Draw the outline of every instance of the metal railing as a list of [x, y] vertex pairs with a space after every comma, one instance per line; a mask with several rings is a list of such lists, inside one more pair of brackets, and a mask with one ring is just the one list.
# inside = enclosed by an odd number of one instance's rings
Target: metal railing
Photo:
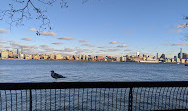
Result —
[[90, 110], [97, 111], [107, 111], [105, 110], [123, 111], [127, 110], [131, 111], [144, 110], [188, 110], [188, 81], [170, 81], [168, 82], [69, 82], [47, 83], [0, 83], [0, 111], [61, 111], [78, 111], [76, 110], [86, 111]]

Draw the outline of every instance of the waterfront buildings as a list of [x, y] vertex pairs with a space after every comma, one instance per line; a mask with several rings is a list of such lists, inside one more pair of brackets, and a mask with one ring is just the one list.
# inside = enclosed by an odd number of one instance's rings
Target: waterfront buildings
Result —
[[61, 54], [56, 54], [55, 57], [56, 60], [61, 60], [62, 58]]
[[158, 58], [158, 54], [157, 52], [156, 56], [149, 56], [145, 54], [141, 54], [140, 52], [136, 52], [136, 55], [133, 55], [129, 56], [129, 55], [118, 57], [107, 56], [103, 57], [104, 56], [99, 56], [83, 55], [79, 54], [81, 55], [64, 56], [60, 54], [49, 54], [51, 55], [43, 54], [24, 54], [22, 50], [20, 52], [19, 49], [15, 50], [15, 49], [11, 51], [7, 50], [1, 50], [0, 53], [0, 59], [11, 59], [28, 60], [61, 60], [78, 61], [99, 61], [116, 62], [136, 62], [153, 63], [158, 63], [162, 62], [171, 63], [188, 63], [188, 55], [187, 53], [183, 53], [182, 49], [180, 49], [180, 53], [176, 54], [178, 55], [173, 57], [175, 58], [166, 58], [165, 54], [161, 54], [160, 58]]
[[2, 50], [0, 56], [1, 54], [1, 58], [4, 59], [8, 59], [9, 51], [7, 50]]

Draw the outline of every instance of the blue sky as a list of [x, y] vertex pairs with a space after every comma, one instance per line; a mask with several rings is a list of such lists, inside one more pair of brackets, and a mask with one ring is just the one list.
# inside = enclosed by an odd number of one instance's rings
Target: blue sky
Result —
[[[165, 53], [168, 57], [172, 57], [178, 53], [181, 47], [183, 48], [183, 52], [188, 53], [188, 41], [185, 40], [185, 34], [188, 34], [188, 28], [181, 28], [187, 21], [182, 18], [187, 15], [188, 15], [187, 8], [188, 0], [117, 0], [95, 0], [97, 1], [90, 0], [82, 5], [82, 0], [68, 0], [68, 8], [60, 8], [58, 2], [51, 6], [42, 5], [36, 2], [32, 3], [41, 8], [47, 8], [48, 12], [45, 14], [51, 19], [52, 30], [48, 32], [40, 32], [44, 35], [37, 36], [35, 30], [29, 31], [32, 29], [38, 29], [40, 22], [33, 19], [24, 21], [24, 26], [12, 26], [10, 31], [9, 23], [7, 25], [8, 18], [0, 22], [0, 49], [11, 48], [19, 48], [23, 46], [25, 53], [61, 53], [64, 55], [81, 54], [104, 55], [120, 56], [129, 54], [130, 55], [134, 54], [138, 51], [141, 53], [155, 56], [158, 51], [159, 54]], [[10, 1], [3, 1], [1, 9], [7, 9]], [[35, 18], [35, 14], [31, 17]]]

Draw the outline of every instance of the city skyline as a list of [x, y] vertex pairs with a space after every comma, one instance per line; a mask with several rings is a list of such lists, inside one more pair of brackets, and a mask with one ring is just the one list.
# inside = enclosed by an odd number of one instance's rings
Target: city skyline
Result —
[[[182, 27], [187, 21], [182, 18], [187, 15], [188, 6], [187, 8], [186, 5], [188, 1], [184, 0], [178, 1], [172, 1], [168, 0], [164, 1], [161, 0], [157, 1], [151, 1], [147, 0], [141, 1], [124, 1], [122, 0], [118, 2], [111, 0], [107, 1], [89, 1], [83, 5], [80, 1], [69, 2], [69, 8], [46, 7], [48, 8], [48, 14], [51, 20], [53, 27], [52, 31], [47, 31], [41, 32], [40, 36], [36, 36], [37, 23], [31, 21], [25, 22], [24, 26], [16, 27], [9, 28], [9, 24], [5, 23], [5, 21], [0, 21], [0, 49], [24, 48], [25, 53], [29, 53], [33, 54], [38, 53], [60, 53], [64, 55], [73, 55], [86, 54], [103, 56], [108, 55], [114, 56], [131, 55], [135, 54], [135, 52], [138, 52], [149, 55], [156, 56], [156, 53], [162, 54], [165, 53], [167, 57], [171, 58], [178, 53], [180, 48], [183, 48], [183, 52], [188, 53], [188, 41], [185, 41], [185, 34], [187, 34], [187, 29]], [[2, 8], [8, 8], [8, 1], [4, 1], [2, 4]], [[77, 12], [82, 12], [78, 14]], [[133, 4], [137, 3], [137, 5]]]
[[105, 55], [107, 56], [101, 56], [83, 55], [85, 54], [67, 56], [59, 54], [25, 54], [23, 53], [23, 49], [15, 49], [11, 51], [9, 50], [4, 50], [0, 51], [0, 59], [5, 60], [58, 60], [79, 61], [92, 61], [109, 62], [130, 62], [147, 63], [175, 63], [180, 64], [180, 63], [184, 64], [188, 63], [188, 54], [182, 52], [182, 47], [177, 55], [179, 56], [174, 56], [174, 58], [167, 58], [165, 54], [161, 54], [160, 58], [157, 52], [156, 56], [152, 56], [144, 54], [139, 53], [141, 52], [136, 52], [136, 54], [134, 55], [124, 55], [120, 57]]
[[[184, 59], [186, 63], [187, 61], [188, 63], [188, 54], [183, 52], [182, 49], [183, 48], [180, 48], [180, 52], [173, 56], [175, 57], [171, 58], [167, 57], [164, 53], [160, 55], [159, 56], [159, 52], [158, 54], [157, 52], [155, 56], [148, 55], [138, 52], [135, 53], [135, 55], [121, 55], [121, 57], [116, 56], [106, 55], [102, 56], [94, 55], [88, 54], [90, 55], [84, 54], [70, 55], [66, 56], [68, 55], [63, 55], [59, 53], [53, 54], [55, 53], [45, 54], [47, 53], [36, 54], [38, 53], [32, 54], [24, 53], [24, 52], [23, 48], [19, 49], [11, 49], [13, 50], [6, 49], [0, 50], [0, 59], [26, 59], [27, 55], [30, 59], [27, 60], [33, 59], [35, 58], [31, 56], [37, 56], [37, 59], [41, 59], [42, 56], [43, 60], [45, 55], [46, 59], [45, 60], [52, 58], [50, 57], [52, 56], [56, 58], [60, 58], [63, 60], [64, 56], [65, 58], [67, 57], [69, 58], [70, 57], [75, 59], [76, 60], [75, 58], [77, 58], [81, 59], [79, 58], [98, 57], [96, 56], [104, 58], [106, 57], [115, 58], [128, 57], [137, 58], [142, 58], [142, 59], [141, 60], [145, 61], [145, 59], [143, 59], [144, 56], [146, 59], [146, 61], [151, 60], [153, 61], [157, 61], [158, 58], [160, 61], [161, 57], [162, 59], [161, 61], [171, 59], [175, 59], [179, 58], [179, 60]], [[80, 56], [85, 56], [83, 57]], [[60, 59], [56, 59], [58, 60]], [[141, 59], [139, 59], [137, 59], [139, 60]]]

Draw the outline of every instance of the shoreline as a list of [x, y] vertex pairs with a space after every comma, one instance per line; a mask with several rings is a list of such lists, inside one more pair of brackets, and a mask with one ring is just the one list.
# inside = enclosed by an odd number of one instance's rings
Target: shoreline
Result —
[[[152, 61], [127, 61], [123, 62], [119, 61], [80, 61], [81, 62], [110, 62], [114, 63], [112, 62], [117, 63], [139, 63], [143, 64], [147, 63], [162, 64], [188, 64], [188, 63], [183, 63], [177, 62], [179, 63], [175, 62], [166, 62]], [[30, 59], [32, 60], [20, 59], [0, 59], [1, 60], [14, 60], [29, 61], [78, 61], [80, 60], [43, 60], [45, 59], [36, 60]]]

